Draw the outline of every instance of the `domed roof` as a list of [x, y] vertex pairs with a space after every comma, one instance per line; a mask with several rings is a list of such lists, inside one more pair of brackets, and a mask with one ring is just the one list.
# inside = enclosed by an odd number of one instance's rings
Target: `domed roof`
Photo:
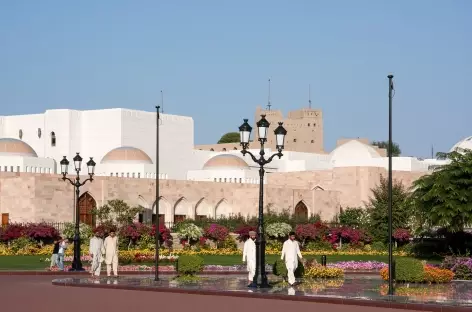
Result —
[[32, 147], [26, 143], [20, 140], [12, 138], [0, 138], [0, 155], [7, 156], [19, 156], [34, 157], [38, 157], [36, 153]]
[[204, 164], [203, 169], [212, 170], [222, 170], [249, 169], [248, 164], [241, 158], [237, 156], [230, 154], [221, 154], [211, 158]]
[[381, 157], [379, 153], [372, 147], [356, 140], [352, 140], [338, 147], [330, 153], [330, 158], [332, 162], [344, 161], [348, 160], [363, 160], [368, 159], [377, 158]]
[[464, 150], [468, 149], [472, 150], [472, 136], [464, 139], [455, 144], [450, 150], [449, 152], [454, 152], [452, 151], [460, 152], [464, 152]]
[[124, 146], [125, 147], [119, 147], [112, 150], [105, 155], [101, 160], [101, 164], [120, 163], [146, 164], [151, 164], [153, 163], [150, 157], [143, 151], [137, 148]]

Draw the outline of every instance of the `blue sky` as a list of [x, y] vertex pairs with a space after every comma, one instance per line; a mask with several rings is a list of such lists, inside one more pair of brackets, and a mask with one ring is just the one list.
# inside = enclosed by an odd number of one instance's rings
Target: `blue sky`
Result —
[[308, 106], [308, 85], [311, 84], [313, 106], [324, 111], [325, 149], [331, 150], [339, 137], [367, 137], [373, 140], [388, 139], [388, 88], [386, 75], [391, 72], [395, 75], [396, 94], [394, 100], [394, 140], [400, 144], [404, 155], [429, 156], [432, 143], [437, 151], [447, 151], [457, 140], [472, 134], [471, 127], [466, 125], [472, 114], [471, 89], [468, 85], [472, 76], [472, 1], [406, 0], [307, 1], [259, 0], [224, 1], [220, 0], [154, 1], [95, 0], [87, 1], [16, 0], [0, 2], [0, 115], [39, 113], [53, 108], [92, 109], [120, 107], [151, 111], [160, 101], [160, 89], [165, 91], [165, 112], [193, 117], [195, 121], [195, 140], [197, 144], [215, 143], [224, 132], [236, 130], [244, 117], [253, 119], [255, 107], [267, 103], [267, 79], [272, 78], [272, 106], [285, 112]]

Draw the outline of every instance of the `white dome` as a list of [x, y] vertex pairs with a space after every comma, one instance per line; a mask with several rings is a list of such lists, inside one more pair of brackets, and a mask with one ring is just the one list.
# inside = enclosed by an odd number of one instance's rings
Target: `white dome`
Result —
[[241, 158], [237, 156], [230, 154], [221, 154], [215, 156], [211, 158], [204, 164], [203, 169], [206, 170], [248, 170], [249, 168], [248, 164]]
[[354, 165], [354, 162], [365, 161], [374, 158], [381, 158], [380, 154], [372, 147], [368, 145], [362, 143], [356, 140], [352, 140], [338, 147], [330, 153], [330, 159], [333, 164], [338, 165], [348, 163]]
[[110, 164], [114, 163], [125, 164], [123, 163], [132, 164], [151, 164], [153, 163], [150, 157], [143, 151], [137, 148], [126, 146], [122, 147], [119, 147], [112, 150], [107, 153], [101, 160], [101, 164]]
[[462, 140], [457, 143], [451, 148], [449, 152], [453, 152], [454, 151], [459, 152], [463, 152], [467, 149], [472, 150], [472, 136], [471, 136]]
[[38, 157], [37, 154], [31, 146], [24, 142], [20, 140], [12, 138], [0, 138], [0, 156], [4, 155], [7, 156], [15, 156], [34, 157]]

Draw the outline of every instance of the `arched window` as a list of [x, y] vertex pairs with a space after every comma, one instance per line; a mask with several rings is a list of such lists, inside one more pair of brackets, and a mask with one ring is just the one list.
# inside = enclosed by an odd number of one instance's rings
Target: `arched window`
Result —
[[38, 138], [41, 138], [41, 133], [42, 135], [41, 128], [38, 128], [37, 132], [38, 136]]
[[213, 147], [212, 149], [211, 147], [210, 151], [214, 151]]
[[226, 151], [226, 148], [223, 148], [222, 151]]
[[235, 150], [237, 150], [237, 147], [232, 148]]
[[21, 140], [23, 136], [23, 132], [21, 128], [19, 131], [19, 136], [20, 140]]
[[52, 147], [56, 146], [56, 136], [54, 132], [51, 132], [51, 146], [54, 146]]

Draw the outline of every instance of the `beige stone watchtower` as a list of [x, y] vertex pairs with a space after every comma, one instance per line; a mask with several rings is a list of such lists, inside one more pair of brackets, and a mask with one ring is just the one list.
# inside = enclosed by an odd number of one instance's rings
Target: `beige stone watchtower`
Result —
[[[305, 108], [289, 112], [287, 117], [285, 120], [282, 113], [280, 110], [264, 110], [260, 107], [256, 108], [254, 123], [259, 120], [261, 115], [265, 114], [267, 119], [270, 123], [269, 133], [275, 129], [281, 120], [288, 133], [285, 139], [285, 150], [290, 151], [313, 153], [324, 153], [323, 136], [323, 120], [322, 111], [318, 109]], [[271, 135], [268, 135], [267, 147], [275, 149], [275, 136]], [[258, 131], [254, 131], [254, 136], [253, 140], [256, 142], [258, 138]], [[253, 129], [257, 129], [255, 123]]]

